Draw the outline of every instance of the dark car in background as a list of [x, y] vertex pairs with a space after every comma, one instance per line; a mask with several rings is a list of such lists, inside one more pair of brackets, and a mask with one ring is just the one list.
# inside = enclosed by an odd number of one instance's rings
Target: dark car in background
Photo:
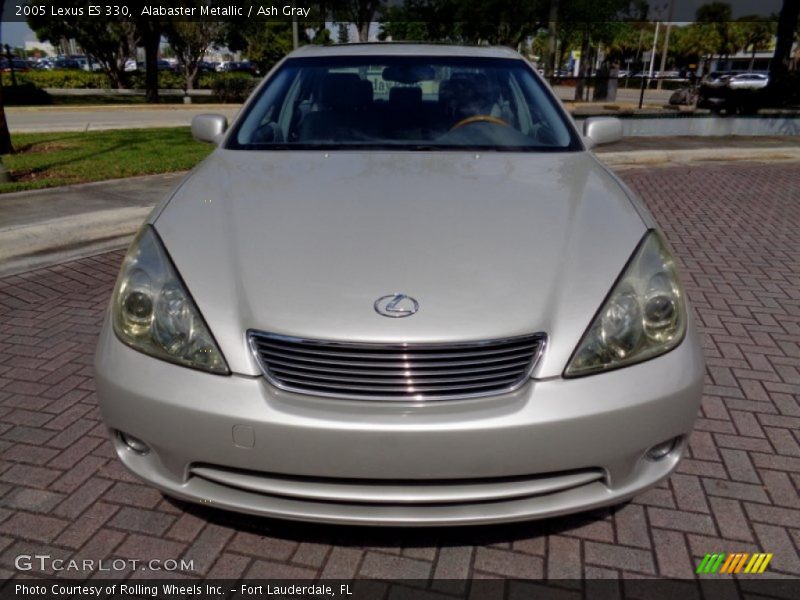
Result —
[[3, 58], [5, 59], [0, 60], [0, 69], [4, 72], [10, 72], [12, 69], [16, 72], [26, 72], [30, 70], [30, 64], [25, 60], [17, 58], [13, 58], [10, 62], [7, 58]]
[[66, 58], [61, 58], [56, 60], [53, 64], [53, 69], [81, 69], [81, 66], [78, 60], [74, 59]]

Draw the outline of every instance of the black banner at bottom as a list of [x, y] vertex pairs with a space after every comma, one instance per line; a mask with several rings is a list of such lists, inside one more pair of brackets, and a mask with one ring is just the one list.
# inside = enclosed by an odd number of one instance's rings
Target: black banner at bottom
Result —
[[795, 600], [800, 598], [800, 579], [776, 579], [764, 577], [754, 578], [706, 578], [695, 580], [640, 579], [604, 580], [519, 580], [485, 579], [460, 580], [448, 579], [414, 580], [251, 580], [131, 579], [124, 581], [105, 579], [88, 580], [72, 579], [14, 579], [0, 581], [0, 600], [141, 600], [146, 599], [169, 600], [321, 600], [325, 599], [346, 600], [561, 600], [606, 599], [677, 600], [777, 599]]

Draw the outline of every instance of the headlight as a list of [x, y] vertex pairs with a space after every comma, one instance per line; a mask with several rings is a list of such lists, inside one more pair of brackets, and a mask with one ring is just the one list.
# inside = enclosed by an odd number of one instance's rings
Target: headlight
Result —
[[146, 225], [138, 234], [124, 260], [119, 278], [112, 299], [112, 319], [114, 331], [121, 340], [135, 349], [152, 356], [186, 366], [221, 374], [229, 374], [226, 363], [198, 310], [179, 278], [154, 230]]
[[674, 261], [659, 235], [652, 230], [645, 237], [622, 275], [577, 347], [565, 371], [565, 376], [580, 376], [641, 362], [667, 352], [679, 344], [685, 335], [687, 318], [684, 294], [678, 278]]

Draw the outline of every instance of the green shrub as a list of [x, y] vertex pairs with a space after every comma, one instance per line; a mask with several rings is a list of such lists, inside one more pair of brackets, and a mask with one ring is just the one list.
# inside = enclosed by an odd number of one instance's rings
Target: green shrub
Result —
[[[170, 71], [159, 71], [158, 78], [160, 89], [183, 89], [185, 83], [185, 79], [181, 74]], [[136, 72], [129, 75], [129, 87], [133, 89], [145, 89], [145, 72]]]
[[3, 87], [3, 98], [4, 104], [11, 106], [32, 105], [48, 105], [52, 103], [52, 97], [47, 92], [31, 83], [27, 82], [20, 85]]
[[57, 69], [51, 71], [41, 70], [27, 71], [29, 72], [17, 74], [18, 81], [26, 83], [30, 83], [40, 88], [69, 88], [98, 89], [109, 88], [110, 84], [108, 78], [105, 73], [96, 73], [75, 69]]
[[243, 102], [253, 90], [258, 80], [246, 73], [234, 73], [218, 73], [211, 83], [211, 90], [217, 97], [220, 102], [226, 103], [230, 102], [235, 103]]
[[[94, 73], [81, 70], [58, 69], [50, 71], [38, 70], [17, 74], [17, 79], [20, 84], [29, 83], [39, 88], [106, 89], [111, 87], [108, 77], [105, 73]], [[195, 89], [210, 89], [224, 102], [242, 102], [249, 94], [259, 80], [248, 73], [241, 72], [205, 73], [199, 75]], [[159, 89], [184, 89], [185, 81], [182, 74], [170, 71], [159, 71]], [[128, 87], [132, 89], [145, 89], [145, 72], [126, 73]]]
[[196, 88], [199, 89], [212, 89], [212, 83], [222, 74], [214, 73], [203, 73], [198, 76]]

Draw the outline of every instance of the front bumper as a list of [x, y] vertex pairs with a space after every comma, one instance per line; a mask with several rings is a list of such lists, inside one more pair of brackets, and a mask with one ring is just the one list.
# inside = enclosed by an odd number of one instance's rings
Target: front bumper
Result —
[[[288, 393], [272, 387], [261, 377], [211, 375], [153, 359], [123, 345], [106, 325], [101, 336], [96, 357], [97, 389], [102, 413], [109, 429], [142, 439], [152, 450], [144, 455], [132, 451], [115, 432], [114, 444], [121, 461], [134, 473], [171, 496], [231, 510], [279, 518], [348, 524], [419, 525], [485, 524], [547, 517], [619, 503], [662, 480], [675, 468], [698, 411], [704, 372], [702, 355], [693, 330], [679, 347], [663, 356], [631, 367], [578, 379], [533, 380], [512, 394], [471, 400], [451, 400], [418, 405], [393, 402], [335, 400]], [[649, 448], [674, 437], [681, 440], [668, 456], [656, 461], [644, 457]]]

